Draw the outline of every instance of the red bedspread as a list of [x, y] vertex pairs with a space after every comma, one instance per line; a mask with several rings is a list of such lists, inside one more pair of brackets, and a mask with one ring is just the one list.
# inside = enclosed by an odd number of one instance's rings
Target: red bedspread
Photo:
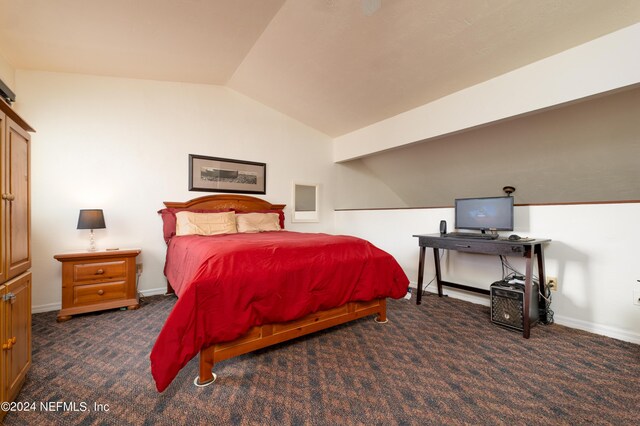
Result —
[[255, 234], [242, 234], [174, 237], [169, 244], [165, 273], [179, 297], [156, 341], [151, 353], [151, 367], [158, 391], [162, 392], [171, 382], [181, 368], [203, 348], [216, 343], [234, 340], [248, 331], [251, 326], [290, 321], [317, 311], [339, 306], [351, 301], [366, 301], [386, 297], [399, 298], [405, 296], [409, 280], [393, 257], [364, 240], [354, 237], [281, 231]]

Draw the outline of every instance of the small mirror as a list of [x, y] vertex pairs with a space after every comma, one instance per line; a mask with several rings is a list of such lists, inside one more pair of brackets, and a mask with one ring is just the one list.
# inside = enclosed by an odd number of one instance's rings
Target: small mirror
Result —
[[319, 210], [318, 206], [319, 196], [319, 185], [315, 184], [306, 184], [294, 183], [293, 186], [293, 203], [292, 201], [293, 209], [292, 222], [319, 222]]

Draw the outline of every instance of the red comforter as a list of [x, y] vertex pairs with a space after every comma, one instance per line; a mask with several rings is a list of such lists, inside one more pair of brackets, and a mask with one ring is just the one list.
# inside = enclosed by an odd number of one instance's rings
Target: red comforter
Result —
[[216, 343], [234, 340], [256, 325], [290, 321], [317, 311], [339, 306], [351, 301], [365, 301], [386, 297], [399, 298], [405, 296], [409, 280], [393, 257], [364, 240], [354, 237], [281, 231], [265, 233], [174, 237], [168, 247], [165, 274], [179, 297], [156, 341], [151, 353], [151, 369], [158, 391], [162, 392], [171, 382], [181, 368], [203, 348]]

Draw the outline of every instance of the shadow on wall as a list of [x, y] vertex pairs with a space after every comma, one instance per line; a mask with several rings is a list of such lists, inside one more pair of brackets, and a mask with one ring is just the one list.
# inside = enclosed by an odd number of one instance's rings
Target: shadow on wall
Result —
[[[528, 234], [531, 232], [530, 217], [530, 206], [515, 206], [514, 211], [514, 233], [519, 234], [517, 233]], [[535, 235], [534, 237], [542, 238], [546, 236], [540, 235]]]
[[[590, 257], [582, 251], [561, 241], [552, 241], [545, 250], [545, 264], [549, 264], [551, 259], [562, 259], [553, 263], [557, 267], [550, 272], [548, 266], [545, 271], [547, 276], [556, 276], [560, 284], [558, 292], [552, 292], [552, 303], [551, 308], [556, 313], [574, 318], [582, 318], [586, 321], [592, 321], [593, 310], [589, 301], [593, 301], [595, 297], [599, 297], [594, 289], [596, 283], [591, 280], [593, 276], [590, 265]], [[570, 274], [573, 278], [569, 283], [569, 275], [566, 270], [568, 265], [572, 265], [572, 270]], [[576, 283], [576, 277], [583, 278]]]
[[640, 158], [640, 145], [637, 140], [640, 129], [640, 88], [635, 88], [550, 110], [497, 123], [436, 139], [418, 142], [408, 146], [375, 154], [342, 164], [349, 174], [337, 187], [337, 208], [410, 207], [452, 206], [455, 198], [502, 196], [502, 186], [513, 185], [518, 189], [514, 194], [516, 204], [528, 204], [631, 200], [640, 199], [640, 170], [635, 159]]

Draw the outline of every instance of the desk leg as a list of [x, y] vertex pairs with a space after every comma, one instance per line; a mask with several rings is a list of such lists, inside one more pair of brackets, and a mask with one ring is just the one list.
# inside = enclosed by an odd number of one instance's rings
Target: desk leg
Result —
[[417, 293], [416, 298], [416, 304], [419, 305], [421, 304], [422, 295], [423, 287], [424, 269], [425, 253], [426, 248], [422, 246], [420, 248], [420, 253], [418, 273]]
[[[539, 279], [539, 283], [540, 293], [546, 297], [546, 277], [544, 263], [544, 259], [543, 252], [541, 244], [537, 244], [534, 249], [537, 256], [537, 262]], [[540, 323], [547, 324], [547, 303], [546, 299], [538, 297], [539, 301], [542, 305], [538, 305], [545, 308], [541, 310], [540, 319]]]
[[527, 250], [526, 255], [526, 267], [525, 290], [523, 308], [523, 338], [529, 338], [530, 334], [530, 297], [532, 290], [533, 258], [534, 250]]
[[443, 296], [442, 286], [441, 269], [439, 250], [438, 248], [433, 248], [434, 256], [434, 262], [436, 273], [436, 279], [439, 298]]

